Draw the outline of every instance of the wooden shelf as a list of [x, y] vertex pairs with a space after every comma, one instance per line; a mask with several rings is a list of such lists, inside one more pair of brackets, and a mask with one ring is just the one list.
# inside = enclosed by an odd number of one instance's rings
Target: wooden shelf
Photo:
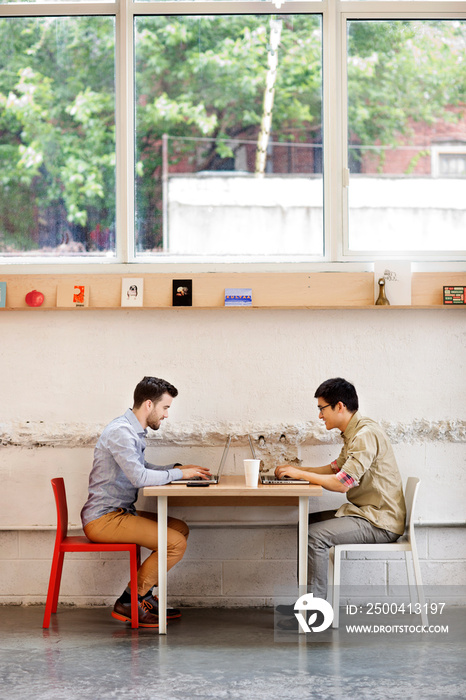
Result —
[[[442, 302], [443, 296], [443, 285], [466, 285], [466, 273], [437, 272], [433, 273], [414, 273], [412, 277], [412, 306], [374, 306], [374, 273], [335, 272], [295, 273], [202, 273], [187, 275], [176, 275], [164, 273], [134, 274], [77, 274], [7, 275], [0, 278], [7, 283], [6, 307], [0, 311], [31, 309], [25, 302], [25, 295], [35, 288], [44, 294], [45, 300], [42, 306], [32, 311], [49, 310], [65, 310], [56, 306], [57, 288], [62, 282], [86, 284], [90, 289], [89, 306], [83, 309], [69, 309], [74, 311], [119, 309], [129, 312], [137, 310], [194, 308], [200, 310], [224, 308], [224, 289], [230, 287], [253, 288], [253, 309], [310, 309], [331, 310], [354, 309], [437, 309], [466, 308], [462, 306], [444, 306]], [[121, 280], [130, 277], [144, 278], [144, 307], [138, 308], [121, 307]], [[193, 281], [193, 307], [172, 307], [172, 280], [189, 276]], [[246, 307], [228, 307], [229, 311], [236, 309]]]

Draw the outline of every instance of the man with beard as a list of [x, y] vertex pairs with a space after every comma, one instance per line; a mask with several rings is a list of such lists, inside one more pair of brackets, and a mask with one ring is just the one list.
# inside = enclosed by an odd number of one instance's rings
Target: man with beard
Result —
[[[176, 480], [198, 476], [208, 478], [209, 470], [199, 466], [174, 464], [159, 466], [148, 463], [144, 457], [147, 429], [158, 430], [162, 420], [166, 419], [173, 400], [178, 394], [177, 389], [167, 381], [154, 377], [144, 377], [135, 388], [133, 407], [114, 420], [105, 428], [96, 445], [93, 464], [89, 479], [89, 493], [87, 501], [80, 513], [85, 534], [92, 542], [107, 543], [134, 543], [149, 549], [151, 553], [138, 569], [138, 605], [139, 625], [143, 627], [158, 627], [158, 603], [151, 590], [158, 582], [158, 558], [157, 549], [158, 535], [156, 514], [134, 509], [139, 489], [146, 486], [164, 485]], [[189, 529], [183, 521], [168, 517], [167, 570], [181, 560], [186, 548]], [[115, 603], [112, 615], [116, 620], [131, 621], [131, 594], [129, 585]], [[178, 609], [168, 608], [167, 619], [174, 619], [182, 616]]]

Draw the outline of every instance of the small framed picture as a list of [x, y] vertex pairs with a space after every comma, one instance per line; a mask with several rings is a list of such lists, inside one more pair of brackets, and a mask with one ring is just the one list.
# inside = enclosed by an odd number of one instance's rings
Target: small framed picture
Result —
[[192, 306], [192, 279], [183, 280], [175, 279], [172, 282], [172, 306]]
[[74, 284], [68, 282], [58, 283], [57, 292], [57, 307], [68, 308], [76, 307], [76, 308], [89, 306], [89, 297], [90, 287], [79, 282]]
[[385, 282], [385, 292], [388, 300], [392, 306], [400, 305], [405, 306], [410, 306], [412, 302], [411, 291], [411, 262], [403, 261], [376, 261], [374, 264], [374, 299], [377, 300], [380, 290], [378, 282], [382, 277]]
[[465, 305], [466, 301], [466, 286], [456, 285], [454, 286], [443, 286], [443, 305]]
[[130, 307], [143, 307], [144, 278], [122, 278], [121, 299], [121, 306]]
[[6, 304], [6, 293], [7, 283], [1, 280], [0, 285], [0, 308], [5, 308]]
[[225, 288], [225, 306], [252, 306], [252, 288]]

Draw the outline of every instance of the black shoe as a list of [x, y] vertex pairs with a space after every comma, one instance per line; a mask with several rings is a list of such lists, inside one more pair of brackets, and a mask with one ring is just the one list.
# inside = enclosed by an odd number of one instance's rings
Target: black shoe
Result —
[[[145, 596], [142, 600], [144, 603], [147, 610], [153, 614], [158, 616], [158, 598], [150, 593]], [[175, 608], [167, 607], [166, 612], [166, 616], [167, 620], [177, 619], [181, 617], [181, 611]]]
[[274, 610], [278, 613], [289, 617], [294, 616], [295, 609], [294, 608], [294, 604], [287, 605], [285, 604], [279, 604]]
[[277, 629], [285, 631], [299, 631], [299, 623], [295, 617], [288, 617], [290, 618], [285, 618], [277, 622]]

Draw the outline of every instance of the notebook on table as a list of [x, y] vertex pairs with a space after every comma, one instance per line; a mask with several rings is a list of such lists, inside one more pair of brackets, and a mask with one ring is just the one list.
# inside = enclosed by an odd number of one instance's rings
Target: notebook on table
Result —
[[186, 479], [182, 479], [170, 482], [176, 484], [183, 484], [196, 483], [201, 482], [207, 484], [215, 484], [219, 483], [220, 478], [224, 468], [230, 445], [231, 441], [231, 436], [228, 436], [224, 448], [218, 469], [216, 474], [211, 474], [210, 478], [205, 479], [200, 476], [191, 477]]
[[[275, 484], [284, 485], [309, 485], [310, 481], [309, 483], [306, 479], [298, 479], [287, 477], [283, 477], [279, 478], [273, 473], [268, 473], [264, 474], [260, 474], [260, 480], [262, 484], [267, 485], [277, 485]], [[257, 459], [251, 437], [249, 434], [248, 437], [251, 452], [253, 459]]]

